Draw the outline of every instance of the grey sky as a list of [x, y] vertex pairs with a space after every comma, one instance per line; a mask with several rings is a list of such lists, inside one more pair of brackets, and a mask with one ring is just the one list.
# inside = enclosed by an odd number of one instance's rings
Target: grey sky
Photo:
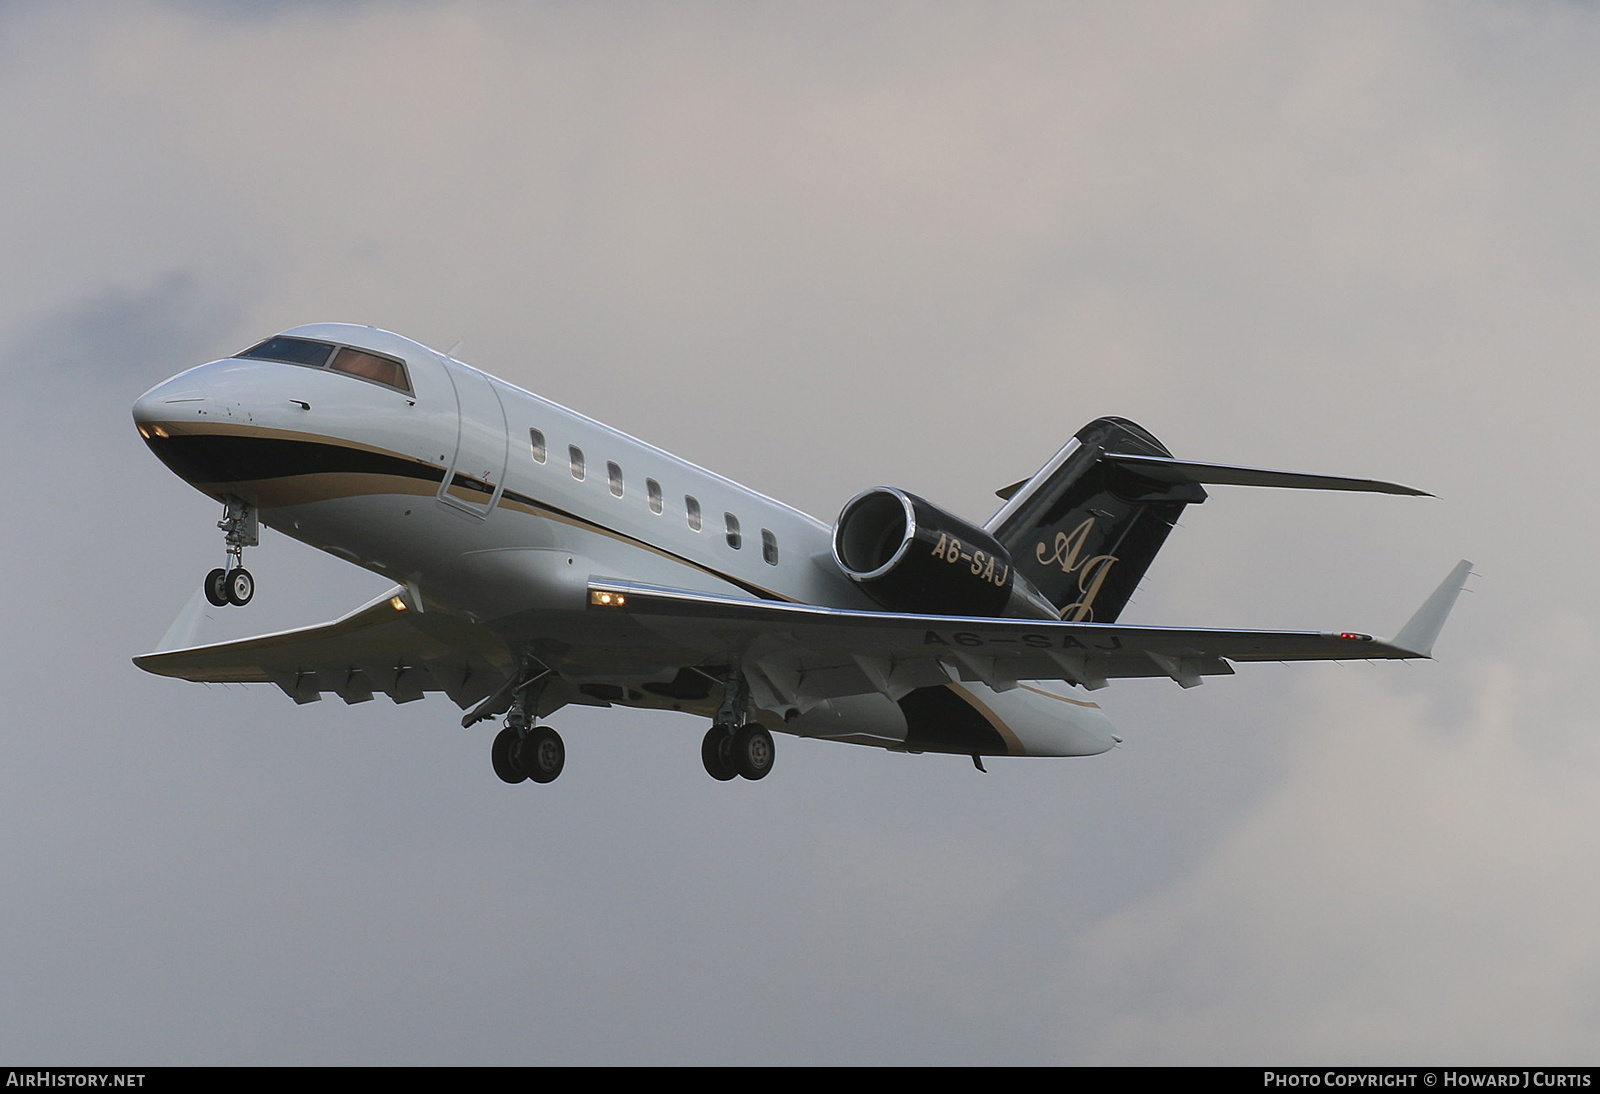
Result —
[[[1114, 1062], [1597, 1062], [1600, 738], [1585, 683], [1597, 653], [1597, 342], [1600, 11], [1551, 3], [827, 5], [220, 4], [9, 4], [0, 10], [0, 352], [11, 395], [0, 407], [12, 516], [4, 539], [7, 725], [0, 737], [0, 1060], [55, 1063]], [[1192, 692], [1141, 681], [1099, 693], [1128, 743], [1095, 760], [970, 763], [782, 739], [771, 779], [722, 786], [700, 771], [696, 722], [617, 711], [562, 712], [568, 771], [549, 788], [505, 787], [488, 770], [488, 732], [461, 733], [448, 702], [293, 705], [274, 690], [188, 686], [134, 670], [220, 553], [215, 506], [168, 473], [137, 441], [127, 406], [155, 381], [285, 326], [323, 319], [374, 323], [459, 353], [477, 365], [829, 519], [861, 487], [900, 484], [976, 520], [1090, 417], [1132, 416], [1183, 456], [1395, 479], [1438, 493], [1432, 501], [1220, 489], [1185, 518], [1130, 609], [1130, 621], [1393, 630], [1460, 556], [1479, 566], [1432, 665], [1256, 666]], [[269, 532], [254, 559], [257, 602], [209, 625], [216, 635], [325, 619], [383, 587], [376, 579]]]

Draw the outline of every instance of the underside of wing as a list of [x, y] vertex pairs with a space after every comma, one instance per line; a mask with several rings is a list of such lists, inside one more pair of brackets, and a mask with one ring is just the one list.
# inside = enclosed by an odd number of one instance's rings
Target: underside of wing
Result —
[[1236, 661], [1404, 659], [1426, 657], [1471, 567], [1462, 562], [1400, 633], [1405, 644], [1355, 632], [1298, 632], [1179, 628], [876, 612], [779, 603], [600, 579], [590, 580], [590, 611], [624, 615], [681, 651], [685, 661], [735, 657], [741, 663], [757, 703], [767, 709], [804, 711], [824, 699], [878, 691], [896, 700], [918, 688], [969, 680], [1003, 692], [1029, 680], [1060, 680], [1094, 689], [1112, 679], [1165, 676], [1188, 688], [1207, 675], [1231, 674]]
[[273, 683], [298, 703], [317, 701], [325, 691], [352, 703], [367, 701], [382, 692], [398, 703], [419, 699], [429, 692], [444, 692], [463, 709], [479, 702], [499, 689], [516, 669], [516, 657], [489, 629], [462, 616], [427, 605], [419, 611], [398, 588], [333, 622], [212, 645], [145, 654], [133, 659], [138, 667], [154, 674], [209, 683]]

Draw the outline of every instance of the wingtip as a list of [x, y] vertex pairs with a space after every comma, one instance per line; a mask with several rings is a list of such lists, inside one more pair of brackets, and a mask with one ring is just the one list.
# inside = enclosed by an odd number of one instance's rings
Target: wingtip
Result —
[[1452, 570], [1390, 642], [1393, 646], [1421, 658], [1431, 658], [1433, 646], [1472, 570], [1472, 562], [1462, 559]]

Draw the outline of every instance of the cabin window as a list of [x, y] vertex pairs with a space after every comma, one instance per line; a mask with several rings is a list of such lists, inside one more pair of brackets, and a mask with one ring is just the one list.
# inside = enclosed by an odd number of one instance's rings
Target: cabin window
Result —
[[685, 510], [687, 522], [690, 529], [696, 532], [701, 531], [703, 526], [701, 507], [697, 499], [692, 496], [685, 496]]
[[614, 496], [621, 498], [624, 494], [624, 486], [622, 472], [620, 466], [614, 462], [607, 462], [608, 483], [610, 491]]
[[349, 347], [339, 347], [331, 363], [332, 370], [352, 375], [403, 391], [409, 394], [411, 390], [403, 363], [396, 360]]
[[740, 549], [742, 545], [742, 537], [738, 520], [732, 513], [725, 512], [726, 541], [732, 549]]
[[532, 456], [536, 463], [545, 464], [547, 457], [547, 450], [545, 438], [541, 430], [530, 428], [529, 433]]
[[662, 514], [664, 509], [663, 494], [660, 485], [656, 480], [647, 478], [646, 484], [649, 506], [652, 512], [658, 515]]
[[331, 344], [298, 338], [279, 336], [267, 340], [237, 355], [241, 358], [257, 359], [321, 367], [325, 366], [335, 347]]
[[767, 529], [761, 529], [763, 559], [767, 564], [776, 566], [779, 560], [777, 539], [774, 533]]
[[572, 476], [577, 480], [582, 481], [585, 477], [585, 465], [583, 452], [576, 446], [569, 446], [569, 457]]

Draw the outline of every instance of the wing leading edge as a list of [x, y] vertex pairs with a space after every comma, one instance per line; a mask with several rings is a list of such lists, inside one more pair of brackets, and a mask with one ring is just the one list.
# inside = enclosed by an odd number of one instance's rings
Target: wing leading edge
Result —
[[1231, 662], [1426, 658], [1470, 571], [1470, 562], [1459, 563], [1393, 640], [1354, 632], [1308, 632], [1181, 628], [890, 613], [760, 601], [597, 578], [590, 581], [589, 611], [625, 614], [658, 634], [688, 658], [739, 655], [758, 704], [771, 710], [806, 709], [822, 700], [877, 691], [897, 700], [914, 689], [962, 680], [979, 682], [1003, 692], [1027, 680], [1060, 680], [1094, 689], [1115, 678], [1167, 676], [1186, 688], [1199, 684], [1206, 675], [1232, 674]]

